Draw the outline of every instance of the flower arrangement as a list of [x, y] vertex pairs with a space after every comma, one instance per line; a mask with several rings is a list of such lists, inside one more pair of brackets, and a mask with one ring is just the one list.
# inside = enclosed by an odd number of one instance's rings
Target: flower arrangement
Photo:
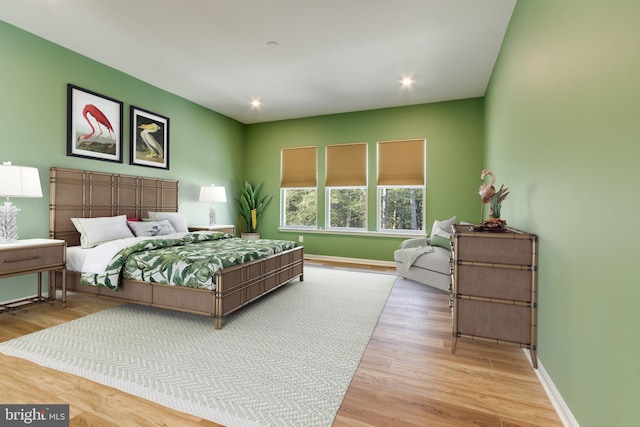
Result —
[[502, 203], [507, 197], [509, 193], [508, 188], [505, 188], [504, 185], [501, 185], [500, 189], [491, 196], [490, 202], [489, 218], [501, 218], [501, 207]]
[[[481, 222], [478, 226], [478, 229], [485, 230], [483, 229], [501, 230], [505, 229], [506, 221], [501, 218], [501, 206], [503, 201], [507, 198], [509, 191], [504, 185], [501, 185], [500, 189], [496, 191], [494, 186], [495, 180], [495, 176], [492, 171], [486, 169], [481, 172], [481, 181], [483, 182], [478, 191], [481, 198]], [[484, 205], [488, 203], [489, 205], [489, 218], [484, 220]], [[485, 183], [485, 179], [488, 175], [490, 178], [490, 183]]]
[[254, 186], [246, 180], [244, 184], [241, 188], [240, 197], [236, 199], [238, 211], [240, 232], [257, 233], [258, 227], [260, 223], [261, 215], [264, 209], [272, 199], [271, 195], [267, 194], [261, 197], [261, 192], [263, 183], [261, 182]]

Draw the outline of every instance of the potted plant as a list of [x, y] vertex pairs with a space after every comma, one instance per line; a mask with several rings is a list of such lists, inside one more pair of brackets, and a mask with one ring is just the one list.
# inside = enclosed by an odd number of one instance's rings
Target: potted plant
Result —
[[254, 186], [246, 180], [243, 187], [241, 185], [240, 197], [236, 199], [239, 218], [239, 228], [241, 233], [241, 237], [257, 239], [261, 237], [257, 230], [260, 223], [263, 210], [271, 200], [272, 196], [267, 194], [261, 197], [261, 192], [263, 183], [261, 182]]

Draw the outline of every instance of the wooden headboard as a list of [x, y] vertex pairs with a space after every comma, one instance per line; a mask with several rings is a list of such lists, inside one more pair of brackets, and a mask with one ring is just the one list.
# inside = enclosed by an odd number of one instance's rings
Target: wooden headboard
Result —
[[50, 171], [50, 238], [66, 240], [68, 246], [80, 245], [80, 236], [69, 218], [81, 217], [86, 218], [125, 215], [129, 218], [139, 218], [148, 217], [147, 211], [178, 212], [178, 181], [164, 179], [68, 169], [52, 167]]

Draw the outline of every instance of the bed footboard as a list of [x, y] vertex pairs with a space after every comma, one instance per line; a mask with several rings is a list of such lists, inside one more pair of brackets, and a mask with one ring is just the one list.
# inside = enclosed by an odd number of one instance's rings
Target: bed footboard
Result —
[[[80, 273], [67, 271], [66, 282], [66, 289], [71, 292], [82, 292], [155, 307], [215, 317], [215, 328], [221, 330], [223, 317], [298, 277], [303, 281], [303, 247], [297, 247], [278, 254], [221, 270], [216, 273], [216, 291], [129, 280], [124, 280], [117, 292], [104, 287], [86, 286], [80, 285]], [[59, 271], [56, 275], [56, 287], [60, 290], [62, 276]]]
[[265, 258], [249, 263], [231, 267], [218, 271], [217, 276], [217, 284], [215, 294], [215, 305], [216, 329], [220, 329], [222, 325], [222, 317], [238, 309], [285, 284], [298, 276], [303, 281], [303, 247], [296, 248]]

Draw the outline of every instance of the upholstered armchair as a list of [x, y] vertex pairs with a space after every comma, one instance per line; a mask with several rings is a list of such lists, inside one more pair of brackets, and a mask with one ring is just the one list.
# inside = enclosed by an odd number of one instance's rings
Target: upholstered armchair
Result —
[[456, 220], [456, 216], [444, 221], [435, 221], [431, 231], [430, 237], [424, 237], [414, 238], [403, 241], [394, 253], [394, 258], [398, 274], [405, 278], [448, 292], [450, 284], [450, 238], [452, 227]]

